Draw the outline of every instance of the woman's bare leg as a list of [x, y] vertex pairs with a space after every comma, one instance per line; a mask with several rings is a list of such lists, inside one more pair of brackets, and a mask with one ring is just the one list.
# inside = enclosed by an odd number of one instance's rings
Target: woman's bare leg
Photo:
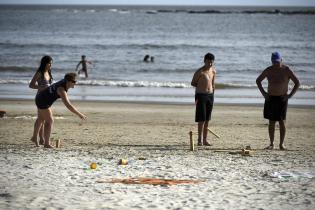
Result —
[[40, 145], [44, 145], [44, 122], [40, 125], [39, 134], [39, 143]]
[[38, 115], [36, 120], [34, 124], [33, 136], [31, 137], [31, 141], [35, 143], [36, 147], [40, 147], [39, 146], [37, 138], [39, 131], [43, 122], [43, 118], [41, 118], [40, 112], [38, 108]]
[[52, 112], [50, 108], [46, 109], [42, 109], [40, 110], [40, 114], [45, 122], [44, 123], [44, 147], [47, 148], [53, 148], [50, 144], [50, 137], [52, 129], [53, 123], [53, 119]]

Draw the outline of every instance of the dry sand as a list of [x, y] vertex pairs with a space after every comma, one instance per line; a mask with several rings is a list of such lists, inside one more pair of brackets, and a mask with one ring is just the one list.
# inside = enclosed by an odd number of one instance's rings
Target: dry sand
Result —
[[[61, 148], [53, 149], [35, 148], [30, 139], [36, 115], [36, 109], [33, 101], [15, 101], [1, 100], [0, 108], [7, 111], [6, 117], [0, 119], [0, 209], [315, 209], [315, 107], [288, 108], [286, 147], [290, 150], [282, 152], [277, 148], [272, 151], [262, 150], [268, 143], [267, 122], [262, 116], [262, 107], [248, 106], [215, 105], [210, 127], [222, 137], [217, 140], [213, 135], [209, 135], [213, 147], [197, 147], [196, 151], [189, 151], [189, 130], [196, 130], [193, 105], [172, 105], [92, 102], [73, 102], [79, 109], [88, 116], [88, 121], [81, 124], [79, 119], [70, 112], [59, 102], [53, 106], [55, 121], [52, 135], [52, 139], [61, 139]], [[185, 184], [169, 186], [137, 185], [99, 183], [97, 181], [136, 177], [176, 179], [203, 180], [198, 184]], [[251, 157], [228, 153], [231, 151], [238, 151], [248, 145], [256, 151]], [[123, 166], [117, 164], [120, 158], [128, 159], [130, 164]], [[92, 162], [97, 162], [97, 169], [93, 170], [88, 168]], [[279, 130], [276, 129], [276, 146], [279, 142]]]

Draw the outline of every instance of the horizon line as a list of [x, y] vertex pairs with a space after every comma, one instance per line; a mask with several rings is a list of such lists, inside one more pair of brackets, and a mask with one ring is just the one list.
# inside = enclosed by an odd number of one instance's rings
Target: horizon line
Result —
[[209, 6], [220, 7], [310, 7], [315, 8], [315, 5], [232, 5], [234, 4], [228, 5], [206, 5], [202, 4], [198, 5], [184, 4], [83, 4], [77, 4], [79, 3], [71, 4], [53, 4], [55, 3], [44, 4], [22, 3], [0, 3], [0, 6], [172, 6], [185, 6], [200, 7], [204, 6], [209, 7]]

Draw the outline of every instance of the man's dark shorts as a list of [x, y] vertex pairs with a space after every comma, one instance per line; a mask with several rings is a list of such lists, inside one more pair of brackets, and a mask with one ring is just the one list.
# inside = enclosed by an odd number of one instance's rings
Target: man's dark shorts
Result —
[[272, 121], [277, 121], [286, 120], [286, 116], [287, 110], [288, 101], [287, 96], [269, 96], [269, 98], [265, 100], [264, 109], [264, 118], [268, 119]]
[[211, 119], [211, 115], [213, 107], [214, 97], [212, 93], [196, 93], [195, 98], [196, 109], [195, 122], [201, 122], [208, 121]]

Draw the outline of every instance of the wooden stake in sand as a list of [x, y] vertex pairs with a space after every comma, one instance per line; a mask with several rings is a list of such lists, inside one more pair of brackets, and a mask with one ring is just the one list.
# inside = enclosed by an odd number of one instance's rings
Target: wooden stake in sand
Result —
[[56, 148], [60, 148], [61, 146], [61, 141], [62, 140], [58, 139], [56, 141]]
[[120, 159], [118, 163], [120, 165], [128, 165], [128, 160], [126, 159]]
[[195, 150], [194, 146], [193, 133], [192, 131], [189, 132], [190, 138], [190, 151], [194, 151]]
[[218, 135], [209, 128], [208, 127], [208, 131], [218, 138], [220, 138], [220, 136]]

